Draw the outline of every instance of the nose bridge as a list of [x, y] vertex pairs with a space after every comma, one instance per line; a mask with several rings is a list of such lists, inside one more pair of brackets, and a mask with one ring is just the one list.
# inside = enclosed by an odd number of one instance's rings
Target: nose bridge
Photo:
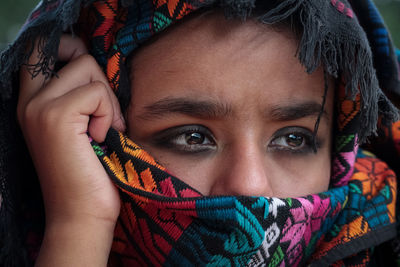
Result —
[[211, 191], [211, 195], [235, 195], [258, 196], [273, 196], [273, 191], [269, 180], [267, 167], [266, 164], [266, 153], [262, 147], [258, 146], [255, 142], [249, 141], [237, 144], [226, 151], [223, 158], [224, 162], [221, 166], [225, 167], [220, 169], [219, 176], [216, 180]]

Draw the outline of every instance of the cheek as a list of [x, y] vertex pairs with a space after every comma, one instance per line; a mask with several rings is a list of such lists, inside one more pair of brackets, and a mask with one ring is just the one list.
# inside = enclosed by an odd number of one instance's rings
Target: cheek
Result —
[[[222, 153], [220, 154], [204, 158], [193, 156], [179, 156], [153, 148], [147, 149], [149, 153], [156, 156], [157, 161], [167, 168], [167, 171], [204, 195], [243, 195], [254, 196], [279, 197], [283, 198], [290, 197], [298, 197], [323, 192], [327, 190], [329, 186], [331, 169], [330, 151], [327, 149], [321, 150], [318, 154], [300, 158], [265, 155], [260, 167], [263, 171], [253, 172], [257, 167], [248, 162], [252, 159], [239, 161], [235, 167], [232, 164], [235, 155]], [[232, 172], [233, 169], [238, 170], [242, 169], [239, 176], [239, 172]], [[248, 179], [245, 177], [253, 177]]]
[[271, 183], [271, 188], [272, 186], [276, 197], [297, 197], [324, 192], [324, 191], [328, 190], [331, 174], [331, 158], [329, 149], [323, 149], [325, 150], [319, 151], [317, 155], [312, 155], [307, 158], [289, 161], [290, 160], [274, 161], [275, 165], [270, 175]]
[[158, 163], [165, 167], [168, 172], [204, 195], [210, 195], [210, 193], [216, 178], [216, 160], [213, 156], [209, 157], [200, 159], [195, 156], [176, 155], [160, 150], [152, 148], [145, 148], [150, 154], [154, 156]]

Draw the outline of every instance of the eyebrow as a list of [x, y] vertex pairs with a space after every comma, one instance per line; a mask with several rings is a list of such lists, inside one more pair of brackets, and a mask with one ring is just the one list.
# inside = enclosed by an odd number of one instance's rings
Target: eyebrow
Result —
[[[232, 106], [219, 102], [211, 100], [200, 100], [183, 97], [175, 98], [171, 97], [167, 97], [144, 107], [144, 112], [138, 115], [138, 118], [148, 120], [155, 119], [159, 119], [170, 114], [181, 114], [193, 117], [208, 119], [222, 118], [232, 116], [234, 112]], [[264, 116], [269, 119], [276, 121], [291, 121], [306, 117], [314, 116], [318, 116], [322, 109], [322, 105], [319, 103], [311, 101], [307, 101], [307, 102], [293, 103], [282, 105], [278, 105], [265, 109]], [[325, 109], [322, 113], [322, 117], [326, 119], [328, 118]]]
[[158, 118], [163, 117], [169, 114], [177, 113], [194, 117], [205, 118], [219, 118], [231, 116], [233, 112], [231, 107], [222, 103], [206, 100], [208, 101], [196, 100], [189, 98], [172, 98], [168, 97], [146, 106], [145, 107], [145, 112], [137, 117], [145, 119]]
[[[311, 101], [307, 101], [309, 102], [304, 102], [292, 104], [277, 106], [272, 107], [267, 113], [266, 116], [270, 117], [272, 120], [279, 121], [288, 121], [295, 120], [306, 117], [314, 116], [318, 116], [321, 112], [323, 104]], [[324, 109], [321, 114], [323, 118], [328, 119], [327, 113]]]

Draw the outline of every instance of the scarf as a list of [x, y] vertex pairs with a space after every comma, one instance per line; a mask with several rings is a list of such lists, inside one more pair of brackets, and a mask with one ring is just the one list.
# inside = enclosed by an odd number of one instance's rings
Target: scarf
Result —
[[[398, 72], [393, 48], [390, 43], [390, 38], [372, 2], [368, 1], [339, 1], [335, 0], [301, 1], [223, 1], [142, 0], [69, 1], [42, 1], [32, 13], [18, 36], [17, 41], [1, 54], [2, 109], [8, 109], [13, 95], [11, 75], [30, 57], [24, 50], [26, 44], [38, 37], [45, 40], [40, 48], [41, 57], [32, 74], [41, 72], [48, 76], [52, 74], [50, 67], [56, 60], [59, 38], [64, 31], [74, 32], [83, 38], [90, 48], [90, 52], [103, 68], [124, 109], [130, 99], [125, 62], [126, 58], [138, 47], [152, 36], [194, 11], [215, 6], [222, 7], [227, 17], [240, 17], [257, 16], [262, 22], [272, 24], [292, 16], [300, 16], [303, 28], [298, 55], [300, 61], [310, 73], [322, 64], [328, 73], [341, 79], [335, 98], [337, 119], [335, 126], [334, 152], [332, 158], [332, 173], [330, 189], [323, 193], [296, 198], [252, 197], [234, 196], [207, 197], [170, 174], [145, 151], [122, 134], [110, 129], [104, 145], [91, 141], [93, 148], [119, 191], [122, 203], [120, 217], [117, 223], [110, 261], [110, 265], [143, 266], [189, 266], [207, 265], [230, 266], [295, 266], [309, 264], [317, 266], [331, 264], [339, 266], [365, 264], [370, 261], [374, 246], [396, 237], [396, 196], [397, 188], [395, 174], [384, 162], [357, 146], [375, 131], [380, 137], [369, 147], [379, 155], [391, 153], [395, 161], [400, 150], [400, 136], [399, 123], [389, 123], [397, 119], [396, 110], [386, 96], [397, 102], [400, 90]], [[6, 187], [10, 182], [6, 178], [7, 170], [3, 166], [2, 175], [3, 214], [7, 204], [13, 201]], [[2, 128], [10, 122], [3, 119]], [[389, 145], [391, 150], [379, 150]], [[12, 154], [5, 149], [6, 156]], [[5, 138], [11, 139], [2, 131]]]
[[298, 266], [310, 261], [314, 266], [328, 265], [354, 254], [351, 261], [356, 264], [368, 262], [371, 247], [393, 237], [396, 233], [395, 224], [396, 180], [394, 172], [383, 162], [362, 150], [358, 151], [353, 173], [347, 185], [332, 189], [324, 193], [298, 198], [238, 197], [231, 196], [205, 197], [176, 178], [168, 174], [163, 167], [158, 165], [151, 156], [121, 133], [110, 129], [106, 143], [109, 149], [106, 154], [94, 141], [93, 147], [116, 185], [120, 189], [122, 204], [121, 214], [117, 224], [112, 252], [118, 255], [112, 264], [127, 266], [275, 266]]

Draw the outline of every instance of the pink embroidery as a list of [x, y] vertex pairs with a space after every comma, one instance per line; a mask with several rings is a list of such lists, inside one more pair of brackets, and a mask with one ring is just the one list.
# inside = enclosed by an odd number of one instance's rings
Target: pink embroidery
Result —
[[338, 10], [339, 10], [342, 14], [345, 8], [345, 6], [342, 2], [338, 2], [340, 3], [336, 6]]
[[201, 195], [194, 191], [188, 188], [187, 188], [185, 189], [184, 189], [180, 191], [179, 190], [179, 194], [184, 198], [199, 197], [201, 197]]
[[62, 1], [57, 1], [53, 3], [48, 5], [46, 8], [46, 12], [51, 11], [55, 9], [59, 6], [60, 6], [60, 3], [64, 2]]
[[[333, 164], [333, 179], [335, 186], [342, 186], [346, 184], [347, 184], [353, 173], [354, 169], [354, 164], [356, 156], [357, 155], [353, 152], [342, 152], [334, 159]], [[347, 173], [339, 180], [338, 181], [338, 176], [345, 174], [343, 173]], [[341, 158], [341, 160], [338, 159]]]
[[331, 0], [331, 4], [340, 12], [344, 14], [350, 18], [353, 18], [354, 16], [353, 11], [349, 8], [347, 8], [343, 2], [336, 0]]
[[349, 8], [348, 7], [346, 14], [348, 17], [353, 18], [354, 15], [352, 10]]

